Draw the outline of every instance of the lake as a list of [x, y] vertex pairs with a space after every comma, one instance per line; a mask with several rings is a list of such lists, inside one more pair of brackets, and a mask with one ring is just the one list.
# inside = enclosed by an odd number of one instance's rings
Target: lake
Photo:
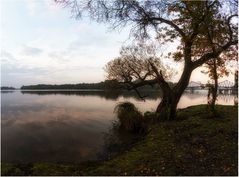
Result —
[[[82, 90], [80, 91], [1, 91], [1, 157], [2, 162], [22, 163], [41, 162], [76, 163], [91, 160], [96, 160], [100, 158], [100, 154], [104, 151], [105, 136], [111, 128], [113, 123], [116, 119], [113, 110], [117, 103], [124, 101], [129, 101], [135, 104], [142, 112], [155, 110], [161, 98], [156, 94], [149, 95], [145, 102], [137, 98], [137, 96], [129, 93], [121, 94], [115, 94], [98, 90], [90, 91]], [[193, 93], [185, 92], [178, 105], [178, 108], [184, 108], [192, 105], [203, 104], [207, 103], [207, 91], [199, 91]], [[237, 98], [235, 95], [219, 95], [217, 103], [227, 105], [233, 105]]]

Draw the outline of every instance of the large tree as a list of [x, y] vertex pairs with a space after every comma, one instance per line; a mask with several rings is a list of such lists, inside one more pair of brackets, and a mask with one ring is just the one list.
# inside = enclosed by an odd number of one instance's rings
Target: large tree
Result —
[[206, 62], [205, 66], [207, 69], [206, 71], [202, 71], [203, 73], [208, 74], [209, 78], [214, 82], [212, 83], [208, 82], [208, 104], [212, 112], [215, 113], [215, 106], [217, 98], [218, 86], [218, 79], [221, 77], [230, 75], [229, 74], [229, 72], [226, 67], [225, 61], [224, 59], [219, 57], [220, 58], [214, 58]]
[[[168, 66], [162, 63], [160, 58], [157, 55], [157, 47], [153, 43], [149, 44], [145, 43], [141, 41], [128, 46], [121, 47], [120, 56], [107, 63], [105, 70], [107, 73], [107, 79], [112, 80], [116, 80], [122, 82], [124, 82], [127, 89], [131, 90], [135, 90], [138, 95], [143, 100], [145, 96], [140, 94], [139, 90], [137, 88], [147, 85], [153, 86], [159, 83], [158, 79], [168, 81], [174, 73], [172, 69]], [[163, 89], [163, 84], [158, 85]]]
[[168, 118], [174, 118], [175, 116], [177, 105], [190, 79], [191, 74], [193, 70], [201, 66], [210, 60], [218, 57], [223, 53], [230, 52], [231, 48], [237, 45], [238, 41], [237, 37], [238, 33], [237, 24], [237, 7], [238, 3], [237, 0], [223, 1], [218, 0], [196, 1], [186, 1], [174, 0], [172, 1], [158, 0], [75, 0], [54, 0], [71, 8], [72, 15], [78, 18], [87, 15], [98, 22], [109, 23], [114, 28], [118, 27], [121, 28], [127, 25], [131, 25], [131, 31], [136, 37], [145, 38], [149, 37], [154, 30], [158, 42], [162, 45], [168, 45], [169, 42], [180, 41], [177, 50], [170, 55], [171, 59], [183, 61], [184, 65], [182, 74], [176, 85], [171, 89], [159, 70], [152, 63], [151, 66], [154, 70], [157, 76], [155, 80], [161, 87], [163, 94], [162, 100], [156, 112], [161, 112], [167, 110], [168, 114]]
[[237, 62], [238, 57], [237, 54], [237, 49], [236, 47], [232, 47], [230, 51], [230, 52], [223, 53], [220, 57], [211, 59], [204, 64], [204, 68], [208, 69], [201, 72], [207, 74], [208, 74], [209, 78], [213, 81], [212, 85], [209, 81], [208, 85], [209, 89], [208, 96], [208, 100], [209, 108], [210, 106], [212, 112], [215, 112], [215, 106], [217, 98], [218, 86], [218, 79], [224, 76], [228, 76], [230, 72], [230, 69], [226, 66], [228, 66], [228, 63], [233, 62], [233, 63]]

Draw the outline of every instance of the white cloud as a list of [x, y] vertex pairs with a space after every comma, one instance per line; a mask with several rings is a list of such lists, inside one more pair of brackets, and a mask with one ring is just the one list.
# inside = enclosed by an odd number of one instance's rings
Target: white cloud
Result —
[[37, 1], [35, 0], [25, 0], [25, 2], [28, 12], [30, 16], [33, 16], [37, 14]]
[[32, 47], [24, 45], [21, 53], [24, 55], [29, 56], [33, 56], [40, 55], [43, 51], [40, 49], [36, 47]]
[[1, 63], [13, 62], [16, 61], [16, 58], [10, 53], [4, 50], [1, 50]]
[[61, 10], [62, 12], [62, 7], [58, 6], [54, 1], [50, 0], [51, 1], [45, 0], [43, 1], [44, 3], [45, 8], [48, 13], [49, 14], [55, 16], [57, 16], [60, 12]]

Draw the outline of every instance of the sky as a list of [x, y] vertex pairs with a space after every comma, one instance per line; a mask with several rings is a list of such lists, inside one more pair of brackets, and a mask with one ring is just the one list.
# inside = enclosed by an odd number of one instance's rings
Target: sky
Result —
[[[107, 62], [118, 56], [120, 48], [131, 40], [129, 37], [130, 27], [127, 27], [121, 30], [110, 30], [109, 26], [105, 24], [99, 24], [87, 19], [77, 20], [71, 17], [70, 10], [55, 4], [53, 0], [0, 0], [0, 11], [1, 13], [0, 24], [1, 72], [1, 85], [6, 86], [21, 87], [22, 85], [41, 84], [56, 84], [98, 82], [105, 80], [106, 74], [103, 68]], [[192, 73], [191, 80], [205, 83], [209, 80], [207, 76], [201, 73], [202, 67]], [[181, 67], [180, 64], [165, 60], [176, 70]], [[235, 80], [231, 74], [228, 78], [223, 78], [220, 80]], [[176, 82], [180, 75], [180, 70], [177, 75], [171, 80]]]

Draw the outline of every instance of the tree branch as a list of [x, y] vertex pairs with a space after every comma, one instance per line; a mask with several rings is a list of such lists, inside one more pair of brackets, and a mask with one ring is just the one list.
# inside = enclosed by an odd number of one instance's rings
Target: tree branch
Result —
[[140, 98], [145, 101], [145, 97], [148, 97], [146, 96], [142, 96], [138, 90], [137, 88], [147, 85], [154, 85], [158, 83], [156, 79], [152, 79], [154, 80], [150, 80], [142, 81], [137, 83], [131, 82], [124, 82], [129, 85], [127, 88], [129, 90], [135, 90], [135, 91], [139, 97]]
[[202, 65], [209, 60], [213, 58], [217, 58], [222, 52], [226, 50], [233, 45], [237, 45], [238, 44], [238, 40], [234, 40], [236, 41], [231, 41], [226, 44], [219, 49], [213, 52], [208, 53], [204, 54], [201, 58], [193, 62], [193, 67], [194, 69]]
[[233, 32], [231, 26], [230, 27], [230, 22], [232, 18], [238, 16], [238, 14], [234, 14], [230, 16], [227, 18], [227, 25], [229, 29], [229, 36], [230, 36], [229, 40], [232, 41], [233, 36]]
[[165, 80], [164, 79], [161, 70], [159, 73], [158, 70], [154, 64], [150, 61], [148, 61], [152, 68], [152, 69], [156, 75], [157, 77], [157, 81], [158, 79], [159, 83], [165, 82]]
[[186, 37], [185, 33], [183, 31], [179, 26], [175, 24], [171, 21], [163, 18], [161, 17], [150, 17], [149, 20], [154, 21], [152, 20], [159, 21], [168, 25], [174, 28], [183, 38]]
[[147, 80], [135, 83], [136, 82], [124, 82], [131, 85], [132, 86], [128, 89], [132, 90], [132, 89], [141, 87], [147, 85], [154, 85], [158, 83], [157, 80], [158, 79], [154, 79], [150, 80]]

